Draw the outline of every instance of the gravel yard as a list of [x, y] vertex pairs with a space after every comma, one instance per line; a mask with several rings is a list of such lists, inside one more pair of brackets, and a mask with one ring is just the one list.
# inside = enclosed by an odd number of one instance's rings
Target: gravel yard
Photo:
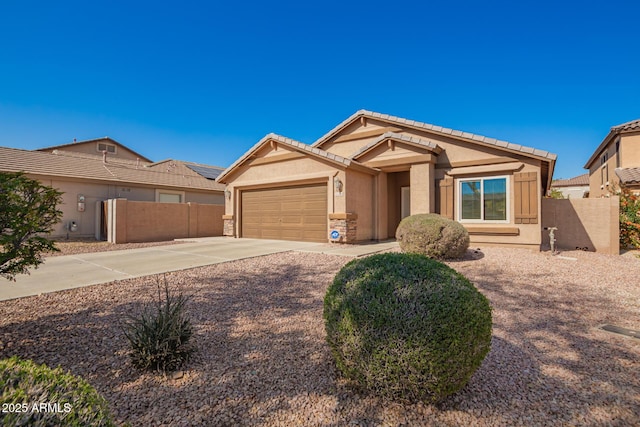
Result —
[[335, 273], [349, 258], [335, 256], [290, 252], [188, 270], [165, 275], [168, 281], [192, 295], [190, 310], [196, 329], [197, 354], [180, 375], [170, 378], [134, 371], [126, 355], [126, 343], [117, 325], [124, 314], [138, 310], [141, 303], [153, 297], [158, 277], [140, 278], [0, 303], [0, 358], [16, 354], [52, 366], [58, 365], [88, 380], [107, 398], [118, 421], [136, 426], [247, 425], [282, 426], [305, 425], [430, 425], [443, 426], [527, 425], [638, 425], [640, 414], [640, 340], [602, 331], [596, 327], [606, 323], [638, 330], [640, 326], [640, 260], [633, 257], [616, 257], [580, 252], [563, 253], [576, 261], [524, 250], [485, 247], [477, 252], [469, 251], [466, 260], [448, 263], [473, 281], [492, 303], [494, 324], [492, 350], [466, 388], [437, 406], [389, 402], [354, 391], [336, 377], [324, 335], [322, 305], [325, 289]]
[[52, 257], [66, 255], [75, 255], [87, 253], [121, 250], [158, 246], [162, 246], [185, 243], [182, 241], [170, 241], [156, 242], [134, 243], [115, 244], [104, 241], [92, 240], [60, 240], [55, 242], [55, 245], [59, 252], [51, 252], [46, 254], [45, 257]]

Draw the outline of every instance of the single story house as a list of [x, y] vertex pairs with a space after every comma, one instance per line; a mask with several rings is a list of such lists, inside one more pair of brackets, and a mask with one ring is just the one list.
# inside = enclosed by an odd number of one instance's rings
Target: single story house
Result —
[[551, 189], [559, 191], [565, 199], [587, 198], [589, 194], [589, 174], [586, 173], [572, 178], [553, 180], [551, 184]]
[[224, 204], [224, 186], [214, 180], [224, 168], [174, 160], [154, 162], [110, 138], [106, 137], [56, 146], [31, 151], [0, 146], [0, 172], [22, 172], [46, 185], [56, 188], [64, 193], [62, 206], [63, 218], [52, 234], [53, 238], [66, 237], [84, 238], [89, 237], [106, 238], [104, 211], [101, 202], [109, 199], [124, 198], [133, 201], [176, 203]]
[[607, 135], [595, 150], [583, 168], [589, 169], [589, 198], [607, 197], [618, 192], [622, 186], [636, 193], [640, 193], [640, 119], [638, 119], [612, 127]]
[[266, 135], [219, 176], [216, 181], [226, 184], [225, 199], [224, 234], [230, 236], [308, 241], [349, 243], [392, 238], [401, 219], [411, 214], [437, 213], [460, 222], [468, 229], [473, 243], [512, 245], [539, 249], [541, 242], [541, 199], [550, 188], [556, 156], [548, 152], [470, 133], [361, 109], [310, 145], [275, 134]]

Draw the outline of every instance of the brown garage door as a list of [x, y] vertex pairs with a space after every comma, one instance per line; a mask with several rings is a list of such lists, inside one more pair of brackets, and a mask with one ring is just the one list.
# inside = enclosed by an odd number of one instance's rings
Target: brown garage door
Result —
[[321, 184], [270, 189], [242, 191], [242, 236], [252, 238], [320, 242], [327, 242], [327, 188], [326, 184]]

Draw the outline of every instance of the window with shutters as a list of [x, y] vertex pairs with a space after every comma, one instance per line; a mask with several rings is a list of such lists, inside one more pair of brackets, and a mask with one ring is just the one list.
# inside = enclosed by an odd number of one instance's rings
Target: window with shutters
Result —
[[458, 216], [460, 222], [508, 222], [508, 210], [509, 202], [507, 177], [503, 176], [501, 177], [493, 177], [462, 179], [458, 181], [457, 191], [458, 197]]

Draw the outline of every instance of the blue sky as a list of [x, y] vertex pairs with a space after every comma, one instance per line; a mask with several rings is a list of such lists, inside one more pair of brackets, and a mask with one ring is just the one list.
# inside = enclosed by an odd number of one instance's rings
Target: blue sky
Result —
[[360, 108], [484, 135], [558, 153], [555, 177], [568, 178], [585, 172], [582, 166], [613, 125], [640, 118], [640, 31], [637, 25], [640, 2], [484, 1], [303, 2], [93, 1], [42, 2], [25, 0], [0, 3], [0, 146], [31, 149], [108, 135], [155, 161], [170, 158], [227, 166], [270, 131], [310, 144]]

